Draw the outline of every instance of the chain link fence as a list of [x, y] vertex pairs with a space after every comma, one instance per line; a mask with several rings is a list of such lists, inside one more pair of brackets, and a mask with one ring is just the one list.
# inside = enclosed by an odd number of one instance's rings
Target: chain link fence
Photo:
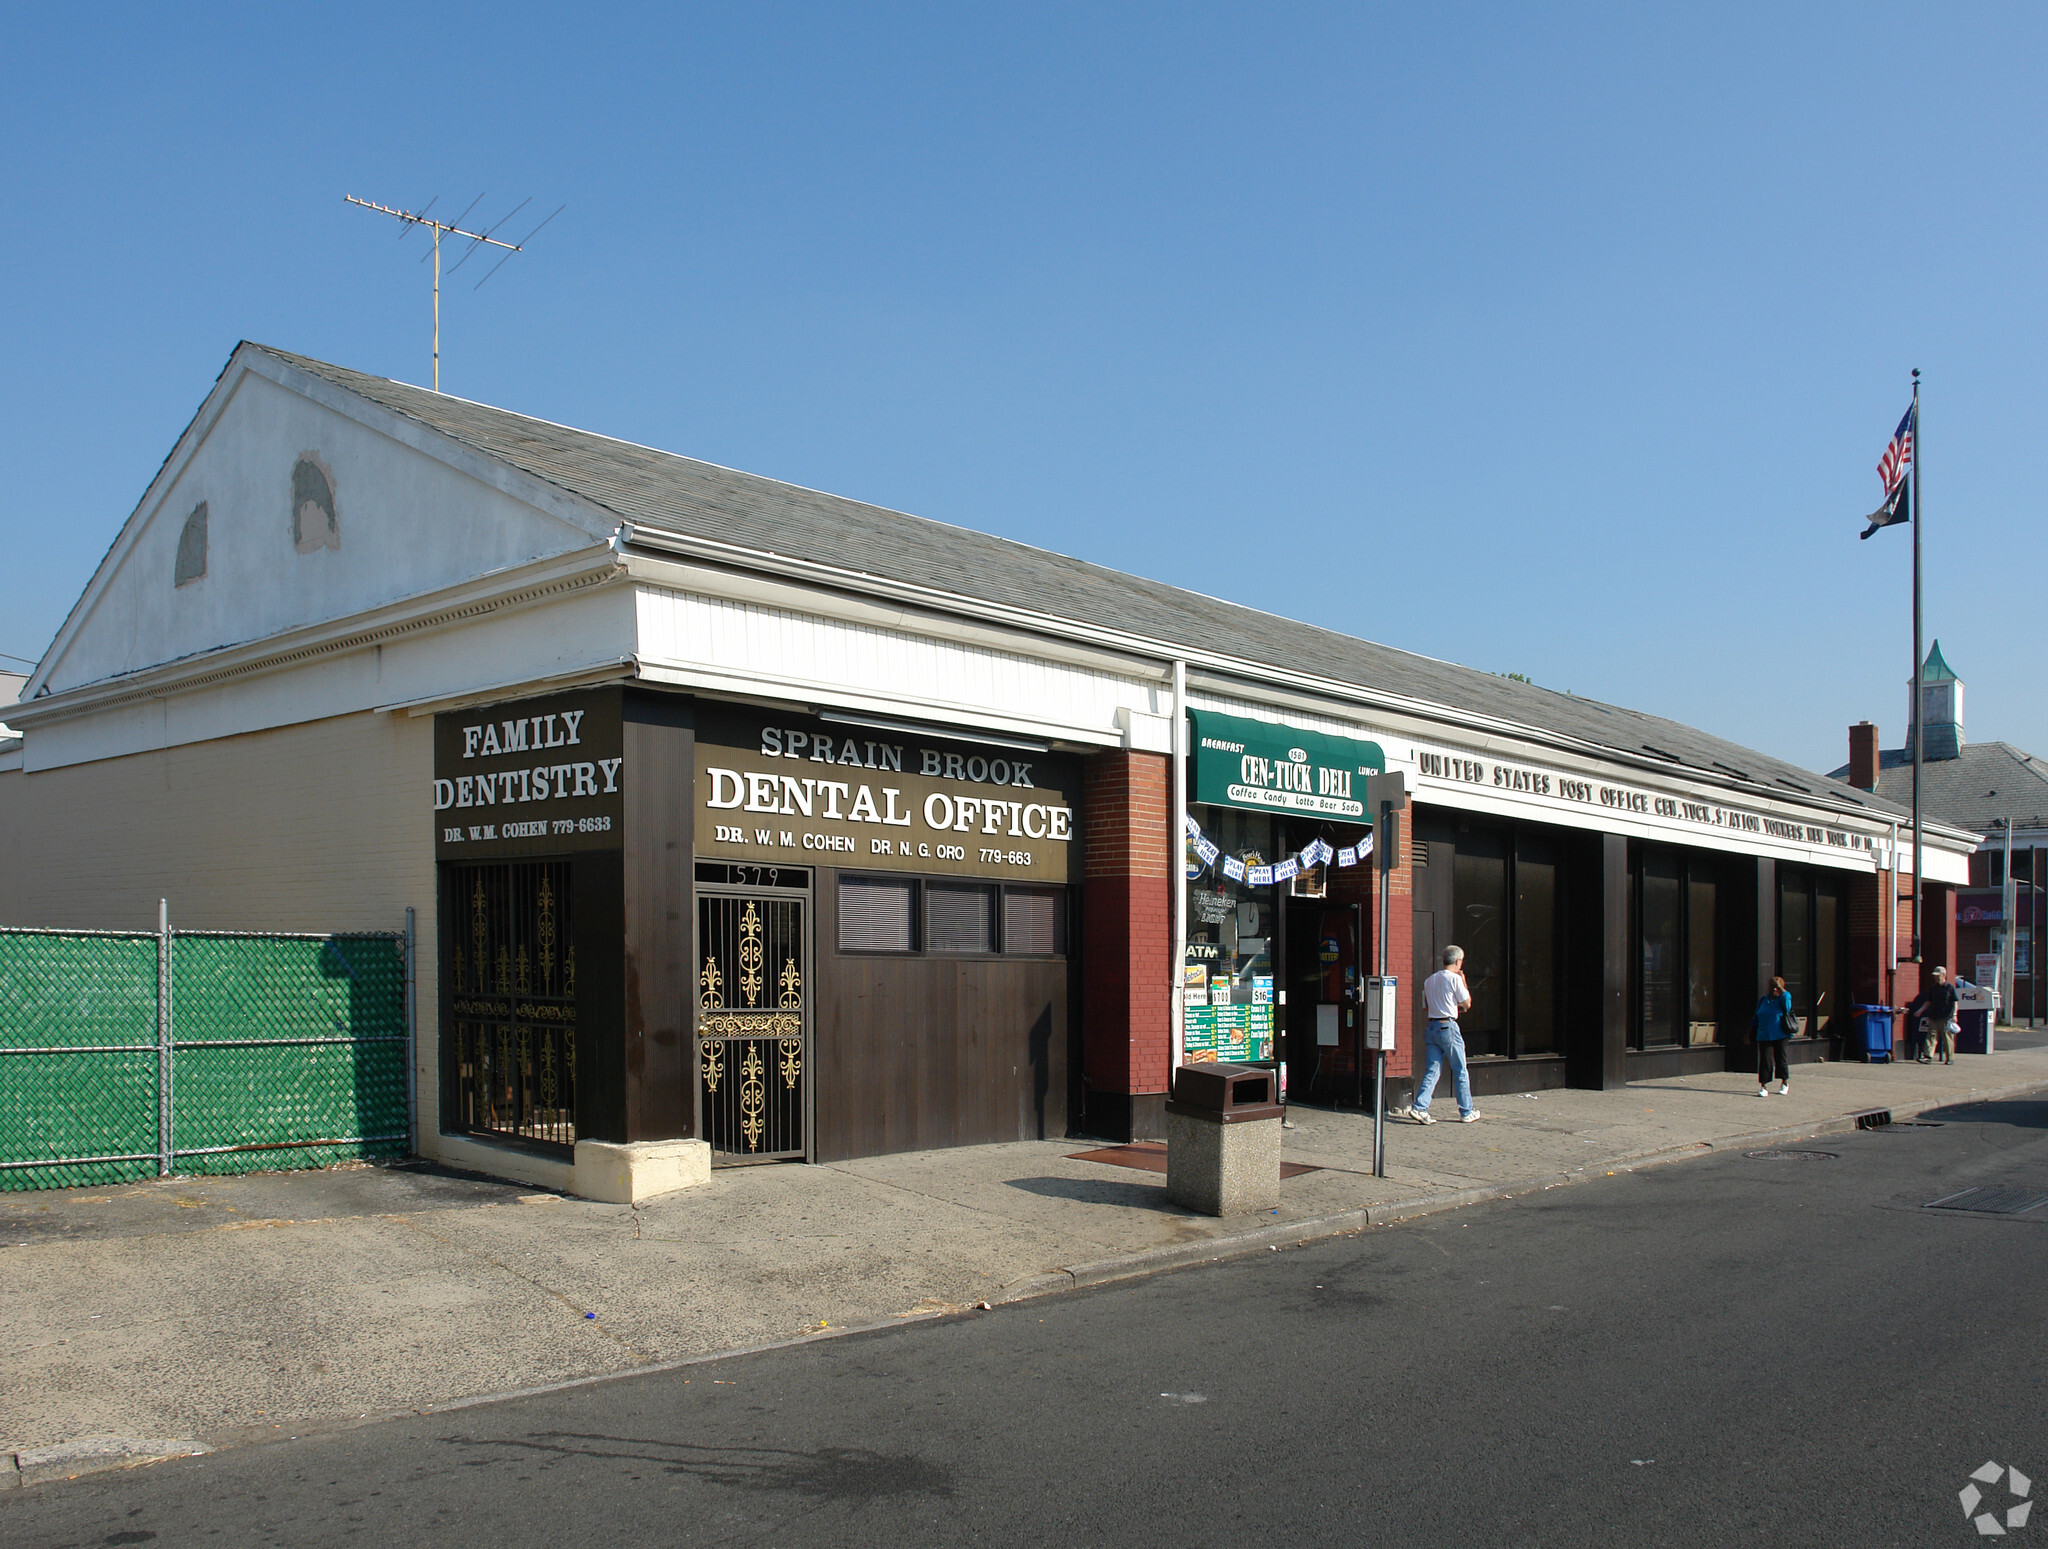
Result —
[[412, 929], [403, 932], [314, 935], [170, 931], [135, 933], [0, 929], [0, 1191], [107, 1184], [172, 1173], [222, 1173], [320, 1166], [347, 1159], [406, 1154], [414, 1113]]

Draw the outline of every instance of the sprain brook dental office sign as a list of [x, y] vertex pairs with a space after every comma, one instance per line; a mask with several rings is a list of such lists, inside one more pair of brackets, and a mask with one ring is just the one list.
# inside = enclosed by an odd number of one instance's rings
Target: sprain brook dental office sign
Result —
[[1366, 822], [1364, 777], [1386, 770], [1385, 755], [1379, 743], [1308, 731], [1201, 710], [1190, 710], [1192, 757], [1191, 801], [1201, 803]]
[[1072, 799], [1079, 777], [1074, 760], [1012, 746], [977, 743], [968, 732], [957, 739], [871, 729], [782, 712], [702, 707], [698, 716], [695, 785], [695, 839], [698, 858], [967, 875], [1059, 883], [1066, 881], [1076, 825]]

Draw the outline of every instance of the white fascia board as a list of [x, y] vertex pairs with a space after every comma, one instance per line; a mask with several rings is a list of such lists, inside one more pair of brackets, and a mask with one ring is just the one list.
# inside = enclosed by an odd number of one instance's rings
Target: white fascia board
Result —
[[[1024, 635], [1089, 644], [1169, 670], [1175, 659], [1189, 664], [1189, 683], [1234, 697], [1288, 696], [1317, 704], [1317, 713], [1348, 721], [1368, 710], [1379, 716], [1408, 716], [1442, 734], [1509, 738], [1517, 743], [1570, 754], [1634, 776], [1673, 768], [1668, 762], [1607, 747], [1544, 728], [1209, 651], [1196, 650], [1128, 632], [1079, 623], [1039, 611], [990, 602], [915, 584], [630, 523], [619, 534], [623, 548], [688, 557], [718, 568], [770, 575], [837, 592], [890, 598], [924, 611], [1004, 624]], [[1784, 798], [1803, 811], [1824, 813], [1834, 821], [1852, 821], [1842, 807], [1822, 796], [1805, 803], [1794, 796]], [[1705, 771], [1691, 771], [1691, 778], [1711, 788], [1719, 782]], [[1755, 790], [1749, 782], [1730, 781], [1727, 789]]]
[[245, 378], [253, 373], [551, 516], [598, 541], [609, 541], [621, 523], [617, 515], [594, 503], [534, 477], [431, 428], [290, 365], [262, 347], [245, 342], [236, 349], [211, 390], [152, 479], [21, 691], [25, 701], [41, 692], [151, 518], [227, 410]]
[[768, 705], [784, 702], [925, 723], [935, 727], [955, 726], [968, 733], [979, 731], [1009, 734], [1035, 741], [1101, 748], [1122, 747], [1121, 729], [1067, 725], [1014, 716], [984, 705], [963, 705], [919, 697], [862, 693], [831, 682], [749, 672], [743, 673], [644, 659], [637, 664], [638, 681], [669, 687], [689, 689], [726, 699]]
[[1171, 682], [1170, 668], [1155, 657], [1138, 656], [1013, 628], [999, 628], [952, 611], [880, 601], [859, 593], [801, 583], [719, 565], [690, 563], [627, 551], [624, 560], [629, 575], [650, 585], [877, 628], [901, 631], [951, 643], [975, 645], [1005, 653], [1140, 680]]
[[376, 705], [378, 714], [403, 714], [410, 718], [422, 718], [448, 711], [485, 707], [538, 695], [632, 680], [637, 676], [637, 662], [627, 654], [614, 659], [600, 660], [541, 675], [529, 675], [499, 680], [488, 685], [436, 693], [419, 698]]
[[[503, 681], [544, 682], [570, 676], [621, 675], [619, 658], [631, 644], [631, 614], [624, 588], [590, 588], [556, 597], [548, 605], [484, 615], [458, 628], [303, 663], [294, 669], [126, 703], [38, 729], [27, 743], [30, 770], [93, 762], [141, 752], [214, 741], [282, 726], [370, 713], [393, 702], [469, 697], [477, 686]], [[607, 656], [571, 655], [601, 649], [611, 641]]]

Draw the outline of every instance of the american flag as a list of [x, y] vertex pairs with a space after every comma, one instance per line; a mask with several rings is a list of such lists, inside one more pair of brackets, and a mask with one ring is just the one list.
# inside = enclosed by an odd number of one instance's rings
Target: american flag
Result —
[[1913, 462], [1914, 423], [1915, 409], [1909, 406], [1883, 454], [1877, 467], [1886, 495], [1892, 494]]

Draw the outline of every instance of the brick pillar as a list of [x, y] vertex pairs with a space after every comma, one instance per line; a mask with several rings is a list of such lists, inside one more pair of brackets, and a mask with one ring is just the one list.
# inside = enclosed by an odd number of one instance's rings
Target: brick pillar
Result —
[[1084, 777], [1085, 872], [1083, 882], [1082, 960], [1084, 1105], [1081, 1129], [1120, 1140], [1163, 1137], [1163, 1108], [1171, 1051], [1171, 965], [1170, 772], [1166, 755], [1111, 750], [1089, 758]]
[[[1399, 815], [1401, 849], [1400, 862], [1389, 880], [1386, 969], [1398, 980], [1397, 1015], [1401, 1029], [1395, 1050], [1388, 1053], [1386, 1071], [1390, 1104], [1399, 1106], [1412, 1097], [1415, 1075], [1421, 1068], [1423, 1031], [1426, 1021], [1421, 1005], [1421, 981], [1415, 978], [1413, 912], [1411, 811]], [[1377, 964], [1378, 894], [1380, 877], [1377, 854], [1370, 860], [1370, 898], [1366, 916], [1366, 949], [1361, 971], [1370, 974]]]

